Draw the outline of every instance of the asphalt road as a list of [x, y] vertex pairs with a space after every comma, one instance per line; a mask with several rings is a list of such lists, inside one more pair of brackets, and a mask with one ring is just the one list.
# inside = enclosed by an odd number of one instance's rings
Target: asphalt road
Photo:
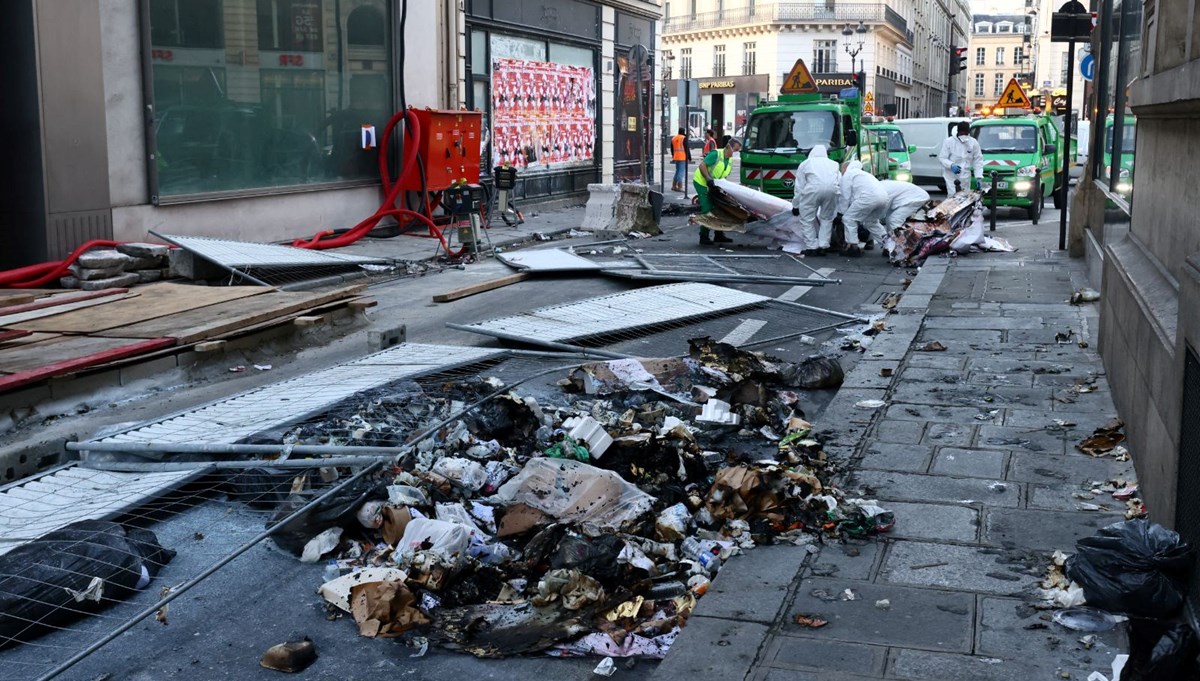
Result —
[[[488, 660], [432, 649], [425, 657], [413, 658], [411, 648], [395, 641], [359, 638], [350, 619], [329, 620], [315, 589], [321, 581], [321, 565], [304, 565], [263, 543], [231, 563], [172, 605], [166, 626], [149, 618], [60, 678], [90, 681], [98, 679], [274, 679], [278, 674], [259, 667], [258, 658], [270, 646], [296, 636], [310, 636], [317, 644], [321, 659], [299, 678], [313, 679], [452, 678], [503, 679], [533, 678], [590, 679], [596, 659], [563, 660], [540, 656]], [[432, 294], [510, 273], [505, 265], [489, 259], [461, 270], [380, 284], [371, 292], [381, 303], [372, 313], [374, 328], [406, 324], [410, 342], [493, 345], [493, 339], [446, 328], [444, 323], [476, 321], [537, 307], [636, 288], [636, 282], [590, 275], [540, 277], [447, 304], [429, 303]], [[156, 523], [152, 528], [181, 548], [180, 555], [138, 599], [85, 624], [93, 631], [115, 626], [122, 617], [154, 601], [161, 585], [181, 583], [261, 530], [264, 517], [214, 497]], [[125, 395], [110, 406], [72, 418], [71, 429], [86, 434], [112, 422], [144, 419], [366, 354], [365, 330], [328, 345], [303, 352], [301, 362], [274, 355], [269, 345], [257, 352], [264, 361], [276, 360], [278, 370], [246, 380], [231, 380], [218, 371], [189, 384], [146, 395]], [[749, 291], [850, 313], [882, 313], [879, 300], [888, 292], [901, 290], [907, 273], [889, 265], [876, 252], [857, 258], [831, 256], [804, 261], [842, 283], [799, 291], [790, 284], [737, 285]], [[75, 628], [43, 638], [39, 644], [0, 652], [0, 679], [32, 679], [95, 638]], [[665, 235], [629, 244], [646, 252], [768, 254], [761, 246], [738, 237], [728, 249], [698, 247], [695, 230], [681, 216], [664, 219]], [[734, 315], [732, 319], [702, 322], [672, 329], [655, 336], [652, 354], [684, 354], [689, 336], [729, 334], [750, 315]], [[837, 334], [831, 330], [814, 334], [815, 344], [792, 340], [761, 346], [762, 351], [792, 359], [837, 348]], [[763, 271], [804, 277], [810, 271], [788, 257], [757, 263]], [[833, 394], [806, 394], [805, 413], [819, 425], [822, 409]], [[621, 679], [647, 678], [657, 664], [644, 661], [618, 671]], [[1017, 211], [1001, 210], [999, 235], [1007, 225], [1026, 221]], [[1057, 230], [1057, 212], [1048, 207], [1041, 224]], [[837, 352], [848, 370], [860, 354]], [[534, 245], [539, 247], [586, 243], [586, 238]], [[786, 315], [763, 320], [770, 325], [788, 325]], [[191, 539], [194, 527], [207, 527], [203, 539]], [[632, 349], [645, 342], [630, 338], [623, 341]]]

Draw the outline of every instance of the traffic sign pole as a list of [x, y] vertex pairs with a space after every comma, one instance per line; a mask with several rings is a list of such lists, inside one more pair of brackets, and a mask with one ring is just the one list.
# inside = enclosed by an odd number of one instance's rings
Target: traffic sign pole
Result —
[[[1070, 116], [1072, 110], [1074, 69], [1074, 59], [1070, 58], [1067, 60], [1067, 70], [1066, 93], [1067, 105], [1066, 112], [1063, 117], [1063, 126], [1065, 137], [1060, 137], [1060, 147], [1066, 145], [1062, 150], [1063, 156], [1059, 235], [1059, 250], [1066, 250], [1068, 203], [1070, 148], [1071, 125]], [[1068, 55], [1075, 55], [1075, 40], [1071, 39], [1068, 44]]]

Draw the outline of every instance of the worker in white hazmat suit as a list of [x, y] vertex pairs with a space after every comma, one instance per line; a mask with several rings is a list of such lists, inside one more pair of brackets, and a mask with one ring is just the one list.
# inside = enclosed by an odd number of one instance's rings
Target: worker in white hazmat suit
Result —
[[954, 184], [956, 180], [960, 183], [960, 190], [972, 190], [971, 175], [983, 185], [983, 160], [979, 144], [970, 134], [970, 124], [964, 121], [958, 124], [955, 134], [944, 140], [938, 157], [943, 169], [943, 176], [948, 196], [955, 193]]
[[885, 217], [889, 202], [888, 194], [882, 187], [879, 180], [862, 169], [862, 162], [855, 160], [846, 164], [841, 180], [839, 211], [842, 215], [846, 245], [844, 253], [850, 256], [861, 256], [862, 246], [858, 239], [858, 228], [863, 226], [870, 234], [872, 239], [883, 243], [885, 236], [881, 221]]
[[930, 199], [928, 192], [909, 182], [903, 182], [891, 180], [881, 180], [880, 185], [889, 197], [888, 207], [882, 221], [886, 236], [883, 243], [884, 255], [888, 255], [895, 247], [894, 236], [897, 229], [902, 227], [908, 219], [923, 209]]
[[803, 254], [808, 255], [823, 255], [830, 247], [834, 219], [836, 218], [841, 176], [836, 162], [828, 158], [827, 148], [823, 145], [815, 145], [806, 159], [797, 168], [792, 203], [792, 214], [799, 217], [799, 230], [805, 244]]

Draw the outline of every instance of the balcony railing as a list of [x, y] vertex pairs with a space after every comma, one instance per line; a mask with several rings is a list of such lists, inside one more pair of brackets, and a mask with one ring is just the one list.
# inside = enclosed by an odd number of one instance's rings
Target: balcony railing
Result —
[[887, 23], [902, 35], [908, 32], [906, 20], [891, 8], [881, 4], [828, 2], [824, 3], [779, 3], [758, 5], [668, 18], [663, 31], [668, 34], [710, 29], [725, 28], [750, 24], [777, 23], [855, 23], [861, 21], [865, 23]]

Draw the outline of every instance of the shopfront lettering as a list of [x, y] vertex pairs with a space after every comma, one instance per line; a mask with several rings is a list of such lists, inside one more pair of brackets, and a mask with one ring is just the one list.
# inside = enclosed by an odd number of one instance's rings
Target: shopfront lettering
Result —
[[818, 87], [854, 87], [856, 84], [854, 79], [846, 77], [830, 78], [815, 77]]
[[699, 88], [702, 89], [731, 88], [735, 87], [735, 81], [711, 81], [709, 82], [703, 82], [699, 83]]
[[304, 66], [304, 59], [302, 54], [280, 54], [278, 60], [280, 66]]
[[152, 59], [160, 61], [172, 61], [174, 55], [172, 50], [162, 49], [154, 49], [151, 51]]

